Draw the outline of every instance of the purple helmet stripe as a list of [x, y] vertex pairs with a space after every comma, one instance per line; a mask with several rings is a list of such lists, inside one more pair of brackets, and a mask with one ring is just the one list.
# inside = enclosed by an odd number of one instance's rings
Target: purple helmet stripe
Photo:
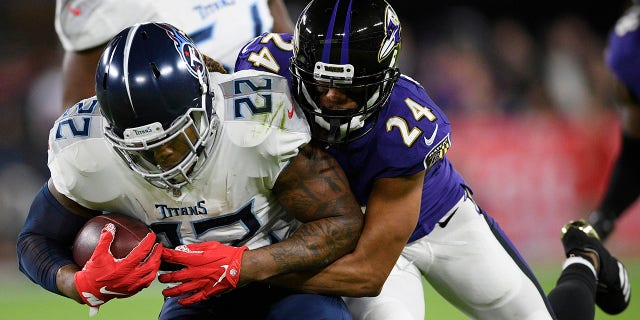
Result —
[[349, 42], [350, 28], [351, 16], [352, 0], [350, 0], [348, 8], [346, 15], [346, 17], [344, 29], [344, 38], [342, 42], [341, 55], [340, 64], [345, 64], [349, 63], [349, 54], [348, 56], [349, 48]]
[[335, 22], [336, 14], [340, 1], [341, 0], [337, 0], [335, 6], [334, 6], [330, 21], [328, 26], [328, 30], [326, 32], [327, 37], [324, 44], [322, 57], [321, 61], [327, 63], [329, 62], [330, 51], [331, 49], [331, 44], [334, 26]]

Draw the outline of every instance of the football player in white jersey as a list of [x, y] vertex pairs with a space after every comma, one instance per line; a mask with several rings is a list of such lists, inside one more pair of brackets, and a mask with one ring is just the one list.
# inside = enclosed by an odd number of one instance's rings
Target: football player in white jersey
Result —
[[[282, 319], [351, 319], [348, 310], [340, 297], [298, 293], [260, 282], [288, 272], [321, 268], [354, 249], [362, 227], [362, 212], [350, 190], [345, 176], [333, 158], [311, 144], [309, 128], [303, 116], [292, 104], [286, 79], [278, 75], [250, 70], [229, 75], [206, 71], [201, 54], [185, 33], [168, 24], [144, 23], [126, 29], [114, 37], [102, 54], [96, 73], [96, 96], [81, 101], [65, 112], [54, 124], [49, 137], [49, 167], [52, 175], [35, 198], [17, 244], [20, 268], [31, 280], [49, 290], [96, 308], [113, 298], [128, 297], [148, 286], [154, 279], [162, 257], [164, 262], [181, 267], [179, 271], [161, 274], [160, 280], [174, 284], [162, 292], [167, 296], [159, 319], [257, 319], [269, 316]], [[76, 233], [88, 218], [103, 212], [120, 212], [141, 219], [154, 230], [127, 258], [115, 259], [106, 248], [114, 236], [113, 228], [105, 228], [93, 256], [83, 269], [74, 264], [69, 249]], [[239, 287], [235, 291], [213, 297], [219, 293]]]
[[228, 71], [232, 70], [237, 53], [241, 47], [253, 38], [266, 31], [283, 32], [292, 32], [292, 22], [283, 0], [239, 0], [231, 1], [209, 0], [56, 0], [55, 28], [65, 52], [62, 66], [63, 86], [63, 110], [82, 99], [94, 95], [93, 79], [98, 59], [104, 47], [111, 38], [124, 28], [140, 22], [157, 21], [170, 23], [187, 33], [194, 41], [203, 53], [222, 63]]

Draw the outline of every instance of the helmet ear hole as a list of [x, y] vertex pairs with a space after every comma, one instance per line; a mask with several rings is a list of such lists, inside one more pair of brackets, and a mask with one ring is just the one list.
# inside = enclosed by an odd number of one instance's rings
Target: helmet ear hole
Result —
[[150, 65], [151, 68], [155, 78], [160, 78], [160, 71], [155, 63], [151, 62]]
[[102, 78], [101, 85], [102, 89], [104, 90], [106, 89], [107, 79], [108, 75], [105, 73], [104, 73]]

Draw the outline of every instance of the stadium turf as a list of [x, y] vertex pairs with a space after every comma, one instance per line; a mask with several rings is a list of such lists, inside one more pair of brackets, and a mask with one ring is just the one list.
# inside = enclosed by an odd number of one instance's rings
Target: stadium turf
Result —
[[[88, 318], [88, 308], [65, 298], [48, 293], [27, 280], [23, 275], [11, 270], [5, 270], [0, 278], [0, 311], [0, 319], [25, 320], [42, 319], [53, 320], [84, 319], [98, 320], [103, 319], [156, 319], [162, 300], [160, 291], [164, 287], [157, 282], [134, 297], [128, 299], [112, 300], [101, 308], [97, 316]], [[621, 320], [640, 319], [640, 302], [636, 301], [636, 291], [640, 289], [640, 258], [623, 259], [628, 269], [632, 284], [632, 299], [629, 308], [623, 313], [615, 317], [607, 315], [597, 309], [596, 320], [602, 320], [610, 319]], [[427, 284], [425, 293], [427, 302], [426, 319], [438, 319], [455, 320], [467, 318], [441, 298]], [[534, 266], [534, 269], [547, 293], [552, 288], [559, 273], [559, 262], [558, 264]]]

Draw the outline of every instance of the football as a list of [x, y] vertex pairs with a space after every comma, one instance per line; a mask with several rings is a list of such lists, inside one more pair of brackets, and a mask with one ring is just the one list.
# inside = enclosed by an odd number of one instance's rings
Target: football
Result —
[[103, 227], [109, 222], [114, 224], [116, 228], [115, 233], [115, 237], [110, 247], [111, 252], [115, 258], [124, 258], [137, 246], [148, 233], [152, 231], [145, 223], [135, 218], [119, 213], [107, 213], [93, 218], [86, 222], [76, 236], [72, 248], [74, 261], [82, 268], [91, 257], [98, 242]]

